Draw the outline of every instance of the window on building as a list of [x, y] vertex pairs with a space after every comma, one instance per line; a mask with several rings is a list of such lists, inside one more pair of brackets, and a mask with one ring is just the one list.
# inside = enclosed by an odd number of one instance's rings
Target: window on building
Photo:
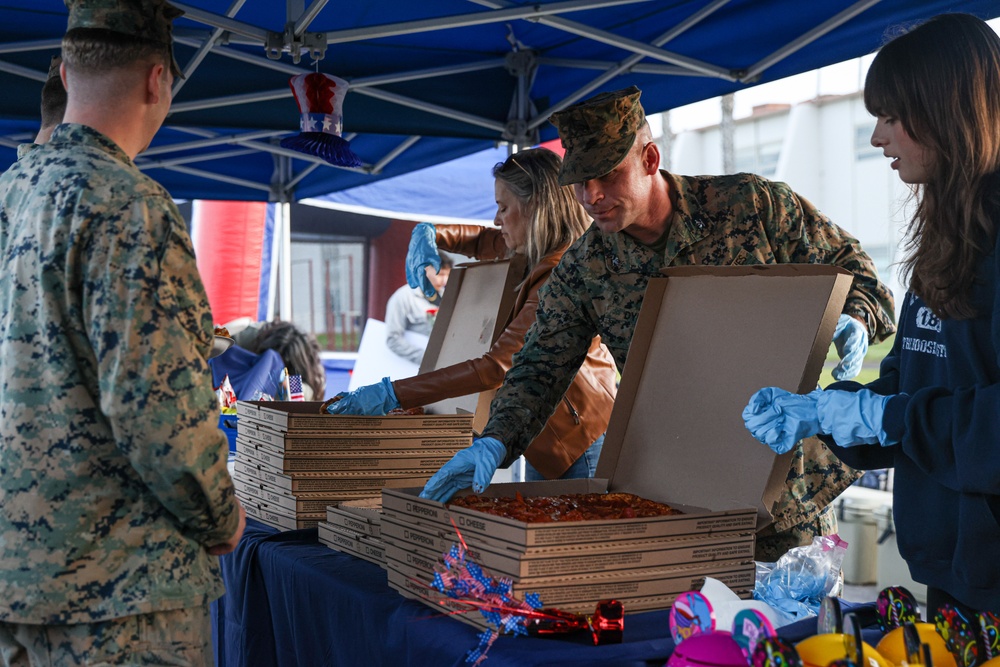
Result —
[[735, 149], [734, 162], [734, 169], [736, 173], [756, 172], [756, 148], [752, 146]]
[[772, 143], [763, 144], [758, 147], [758, 164], [757, 173], [762, 176], [768, 177], [772, 177], [776, 172], [781, 146], [781, 142], [770, 142]]
[[365, 318], [365, 264], [366, 246], [364, 240], [331, 242], [297, 241], [293, 239], [291, 246], [292, 321], [301, 329], [314, 334], [322, 350], [339, 351], [357, 351]]
[[777, 165], [780, 155], [781, 141], [758, 144], [735, 149], [734, 166], [736, 173], [748, 172], [771, 178], [776, 173]]

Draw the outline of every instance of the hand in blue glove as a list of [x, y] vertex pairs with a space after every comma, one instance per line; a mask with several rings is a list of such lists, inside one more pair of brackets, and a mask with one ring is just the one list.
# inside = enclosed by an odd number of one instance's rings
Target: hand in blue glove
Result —
[[820, 433], [820, 426], [816, 408], [817, 395], [823, 392], [816, 390], [805, 395], [793, 394], [774, 386], [758, 390], [751, 398], [742, 415], [747, 428], [755, 438], [772, 449], [776, 454], [783, 454], [791, 450], [800, 439]]
[[421, 288], [424, 294], [428, 299], [432, 299], [437, 293], [426, 274], [425, 267], [432, 266], [436, 271], [440, 270], [441, 262], [436, 243], [436, 229], [433, 224], [424, 222], [416, 225], [412, 232], [405, 264], [407, 281], [410, 287]]
[[877, 394], [865, 388], [855, 392], [836, 390], [823, 391], [817, 399], [816, 406], [821, 432], [832, 436], [835, 442], [843, 448], [865, 444], [877, 444], [888, 446], [898, 443], [890, 440], [882, 425], [885, 406], [891, 397]]
[[848, 380], [854, 378], [860, 373], [869, 345], [868, 333], [864, 324], [851, 315], [841, 314], [834, 332], [833, 341], [841, 360], [833, 370], [832, 375], [837, 380]]
[[506, 456], [506, 447], [499, 441], [493, 438], [476, 438], [471, 446], [459, 452], [434, 475], [429, 479], [419, 497], [446, 503], [457, 491], [472, 486], [474, 493], [482, 493], [489, 485], [495, 472]]
[[389, 377], [385, 377], [378, 383], [360, 387], [350, 392], [341, 392], [330, 402], [325, 406], [328, 413], [338, 415], [366, 415], [371, 416], [384, 415], [400, 406]]

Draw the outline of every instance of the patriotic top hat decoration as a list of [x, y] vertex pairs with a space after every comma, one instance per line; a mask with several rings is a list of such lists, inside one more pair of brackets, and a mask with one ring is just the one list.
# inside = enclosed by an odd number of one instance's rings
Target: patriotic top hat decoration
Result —
[[289, 83], [301, 115], [300, 134], [283, 139], [280, 143], [282, 147], [319, 157], [336, 166], [361, 167], [363, 162], [351, 150], [348, 142], [341, 137], [343, 126], [342, 105], [349, 87], [348, 82], [332, 75], [316, 72], [294, 76]]

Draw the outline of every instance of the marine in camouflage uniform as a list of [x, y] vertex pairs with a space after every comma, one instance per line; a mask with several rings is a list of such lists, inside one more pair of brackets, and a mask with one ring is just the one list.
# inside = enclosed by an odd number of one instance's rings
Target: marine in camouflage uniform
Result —
[[[149, 659], [151, 639], [181, 651], [190, 632], [193, 650], [203, 656], [208, 603], [223, 593], [218, 561], [206, 549], [232, 540], [240, 524], [240, 510], [226, 466], [228, 443], [218, 426], [218, 409], [208, 365], [214, 326], [185, 224], [166, 190], [138, 170], [129, 155], [108, 137], [87, 125], [60, 124], [47, 144], [31, 149], [0, 178], [0, 384], [0, 654], [7, 663], [20, 664], [36, 650], [56, 664], [103, 662], [138, 664]], [[144, 644], [148, 652], [142, 656], [132, 653]], [[117, 4], [139, 7], [146, 0]]]
[[[508, 466], [525, 450], [563, 394], [596, 334], [610, 350], [620, 371], [624, 369], [632, 336], [648, 281], [669, 266], [804, 263], [836, 265], [854, 273], [855, 278], [843, 312], [863, 319], [872, 338], [879, 341], [894, 332], [892, 293], [877, 279], [873, 264], [856, 241], [786, 185], [749, 174], [715, 177], [683, 177], [660, 171], [669, 186], [673, 211], [665, 235], [650, 247], [624, 232], [605, 234], [594, 225], [568, 250], [540, 292], [537, 318], [491, 406], [491, 417], [482, 434], [505, 443], [507, 456], [500, 466]], [[773, 561], [790, 548], [810, 541], [814, 535], [836, 533], [836, 518], [828, 504], [861, 474], [841, 463], [817, 438], [798, 443], [786, 483], [789, 492], [775, 508], [775, 522], [758, 535], [757, 560]], [[615, 151], [630, 149], [643, 118], [637, 90], [633, 88], [567, 109], [563, 118], [554, 117], [568, 152], [560, 182], [573, 183], [609, 172], [623, 160]], [[573, 143], [574, 139], [603, 141], [597, 128], [618, 145], [606, 161], [602, 151]], [[616, 128], [606, 128], [601, 112], [609, 115]]]

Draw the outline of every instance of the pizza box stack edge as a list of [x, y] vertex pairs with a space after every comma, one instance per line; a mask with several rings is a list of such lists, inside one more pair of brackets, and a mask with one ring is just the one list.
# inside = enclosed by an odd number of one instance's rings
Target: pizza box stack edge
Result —
[[[439, 610], [450, 607], [429, 587], [435, 564], [461, 535], [468, 547], [468, 556], [497, 577], [511, 577], [515, 597], [537, 592], [544, 605], [578, 613], [592, 613], [599, 601], [613, 597], [623, 602], [626, 613], [669, 608], [678, 593], [699, 589], [707, 575], [720, 580], [745, 598], [754, 586], [754, 534], [772, 521], [772, 510], [783, 493], [793, 453], [777, 456], [747, 433], [741, 414], [751, 395], [760, 387], [775, 386], [803, 394], [814, 389], [853, 277], [835, 266], [772, 265], [742, 267], [688, 267], [667, 269], [647, 287], [595, 478], [491, 485], [482, 495], [500, 497], [623, 492], [670, 505], [683, 514], [644, 518], [542, 523], [528, 523], [419, 498], [420, 487], [383, 489], [381, 530], [390, 587]], [[456, 618], [484, 628], [480, 614], [456, 614]]]
[[381, 498], [368, 499], [342, 502], [335, 506], [329, 506], [326, 511], [326, 520], [318, 523], [318, 540], [333, 549], [356, 556], [374, 563], [385, 568], [385, 546], [381, 539]]
[[327, 518], [327, 508], [348, 501], [379, 498], [382, 487], [407, 487], [421, 485], [458, 451], [469, 446], [472, 439], [472, 414], [359, 416], [320, 414], [321, 402], [238, 401], [237, 440], [233, 476], [237, 494], [249, 516], [271, 526], [285, 530], [314, 527]]

